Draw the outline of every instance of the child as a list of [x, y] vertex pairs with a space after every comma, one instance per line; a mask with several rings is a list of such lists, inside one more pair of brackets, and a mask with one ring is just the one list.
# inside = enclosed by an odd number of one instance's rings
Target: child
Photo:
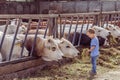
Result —
[[96, 64], [97, 58], [99, 54], [99, 43], [98, 39], [95, 34], [95, 30], [91, 28], [87, 31], [87, 36], [91, 38], [90, 48], [88, 52], [92, 53], [90, 54], [91, 56], [92, 69], [90, 73], [92, 75], [96, 75], [97, 74], [96, 69]]

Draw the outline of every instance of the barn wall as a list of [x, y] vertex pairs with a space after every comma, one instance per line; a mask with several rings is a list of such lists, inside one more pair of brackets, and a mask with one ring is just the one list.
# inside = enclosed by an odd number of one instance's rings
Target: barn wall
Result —
[[74, 1], [66, 2], [57, 2], [53, 1], [55, 2], [50, 1], [52, 2], [45, 1], [43, 2], [40, 1], [36, 2], [6, 2], [2, 3], [1, 1], [0, 6], [0, 14], [31, 14], [44, 13], [48, 13], [50, 9], [57, 10], [59, 14], [60, 13], [75, 13], [73, 12], [79, 13], [84, 12], [82, 13], [88, 12], [92, 12], [96, 10], [96, 9], [106, 11], [115, 11], [120, 10], [120, 1], [100, 1], [102, 2], [96, 1], [76, 1], [72, 2]]
[[36, 13], [36, 9], [35, 4], [34, 2], [26, 2], [28, 3], [22, 2], [6, 2], [4, 3], [0, 3], [0, 14], [35, 14]]
[[[59, 13], [72, 13], [76, 12], [79, 13], [84, 12], [82, 13], [87, 12], [92, 12], [96, 10], [96, 9], [104, 11], [116, 11], [120, 10], [120, 1], [100, 1], [102, 2], [96, 1], [75, 1], [73, 2], [72, 0], [71, 2], [41, 2], [39, 3], [41, 8], [40, 9], [40, 13], [41, 13], [45, 10], [49, 10], [49, 5], [50, 7], [51, 3], [53, 3], [53, 6], [56, 7], [56, 11], [57, 9]], [[59, 5], [57, 7], [54, 5]]]

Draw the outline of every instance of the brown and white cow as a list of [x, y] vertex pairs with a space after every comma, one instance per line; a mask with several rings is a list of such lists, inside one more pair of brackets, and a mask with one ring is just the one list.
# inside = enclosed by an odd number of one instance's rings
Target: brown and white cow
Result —
[[[33, 55], [34, 56], [42, 57], [43, 60], [48, 61], [59, 61], [57, 60], [62, 59], [63, 54], [59, 48], [57, 43], [56, 43], [52, 37], [47, 37], [46, 39], [39, 37], [37, 37], [35, 42], [35, 46], [33, 52], [34, 52]], [[29, 52], [31, 52], [32, 46], [34, 42], [34, 35], [28, 35], [25, 43], [26, 45], [25, 46]], [[23, 41], [24, 39], [24, 35], [19, 35], [18, 37], [22, 39]]]

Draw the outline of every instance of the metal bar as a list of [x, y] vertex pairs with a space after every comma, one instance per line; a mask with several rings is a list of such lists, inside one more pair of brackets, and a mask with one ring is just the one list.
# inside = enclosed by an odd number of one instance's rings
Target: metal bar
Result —
[[114, 18], [115, 22], [114, 20], [114, 27], [116, 24], [117, 15], [116, 13]]
[[60, 39], [62, 36], [62, 25], [61, 20], [61, 16], [59, 14], [60, 26]]
[[90, 18], [90, 16], [88, 16], [88, 22], [86, 30], [88, 30], [89, 26]]
[[46, 30], [45, 28], [44, 38], [46, 38], [47, 30], [48, 30], [49, 18], [47, 21]]
[[77, 23], [75, 29], [74, 35], [73, 38], [72, 43], [74, 46], [75, 41], [77, 28], [78, 28], [79, 16], [77, 16]]
[[72, 26], [73, 21], [73, 17], [71, 15], [71, 19], [70, 26], [68, 34], [67, 39], [69, 39]]
[[104, 27], [104, 25], [106, 21], [106, 17], [107, 16], [103, 15], [104, 17], [102, 21], [103, 22], [101, 26], [102, 27]]
[[39, 29], [40, 23], [41, 21], [39, 17], [39, 19], [37, 29], [35, 35], [34, 41], [32, 45], [32, 50], [31, 48], [30, 56], [32, 56], [34, 49], [37, 37], [37, 36]]
[[58, 38], [58, 18], [55, 19], [55, 24], [56, 34], [56, 38]]
[[63, 29], [62, 38], [64, 36], [64, 32], [66, 24], [67, 17], [65, 17], [65, 21], [63, 25]]
[[117, 24], [119, 27], [120, 18], [120, 14], [118, 14], [118, 20]]
[[2, 38], [0, 45], [0, 52], [3, 44], [3, 43], [5, 36], [5, 35], [7, 31], [8, 25], [9, 25], [10, 19], [8, 19], [8, 22], [7, 20], [6, 25], [4, 31]]
[[110, 21], [112, 25], [112, 23], [113, 19], [111, 18], [113, 18], [111, 14]]
[[84, 23], [84, 16], [83, 19], [83, 23], [82, 24], [80, 33], [79, 38], [78, 46], [80, 46], [80, 45], [82, 34]]
[[16, 39], [17, 33], [19, 29], [19, 27], [21, 23], [21, 19], [19, 19], [19, 20], [16, 31], [14, 37], [11, 48], [9, 56], [9, 59], [8, 60], [10, 61], [12, 54], [14, 46], [15, 41]]
[[107, 25], [105, 26], [108, 26], [109, 22], [109, 15], [107, 15], [107, 19], [106, 23]]
[[53, 33], [53, 37], [56, 38], [57, 36], [57, 22], [56, 24], [57, 20], [56, 22], [57, 19], [55, 17], [53, 21], [54, 21]]
[[30, 18], [27, 26], [27, 32], [26, 32], [24, 40], [22, 46], [23, 44], [21, 52], [21, 57], [23, 57], [23, 53], [26, 41], [28, 33], [30, 28], [30, 24], [32, 20]]

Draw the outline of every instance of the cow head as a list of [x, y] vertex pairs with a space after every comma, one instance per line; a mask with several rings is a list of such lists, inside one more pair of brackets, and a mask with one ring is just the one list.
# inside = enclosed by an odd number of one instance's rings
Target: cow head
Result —
[[96, 26], [92, 27], [94, 28], [97, 36], [100, 36], [106, 39], [110, 32], [110, 31], [107, 30], [101, 27]]
[[78, 56], [79, 51], [71, 44], [72, 43], [67, 40], [63, 38], [61, 40], [57, 40], [58, 45], [61, 51], [63, 52], [64, 56], [65, 57], [72, 58]]
[[108, 30], [112, 32], [111, 34], [116, 38], [118, 38], [120, 35], [120, 30], [115, 27], [114, 25], [108, 25], [107, 27], [107, 31]]
[[42, 51], [41, 49], [42, 53], [42, 56], [43, 60], [48, 61], [59, 61], [57, 60], [62, 59], [63, 54], [59, 48], [58, 45], [52, 37], [47, 37], [47, 38], [42, 40], [42, 43], [38, 44], [43, 46], [41, 46]]

